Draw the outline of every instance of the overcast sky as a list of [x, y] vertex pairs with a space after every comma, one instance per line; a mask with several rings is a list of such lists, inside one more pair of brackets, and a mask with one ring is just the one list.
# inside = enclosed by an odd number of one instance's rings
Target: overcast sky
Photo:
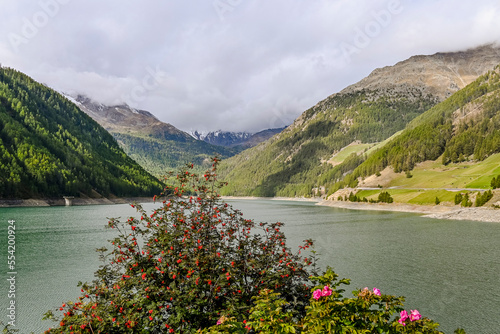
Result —
[[125, 102], [134, 107], [148, 110], [161, 120], [184, 130], [208, 130], [255, 131], [289, 124], [305, 110], [326, 97], [365, 77], [375, 68], [394, 64], [413, 55], [462, 50], [483, 44], [500, 41], [500, 2], [496, 0], [195, 0], [150, 0], [146, 1], [116, 0], [0, 0], [0, 63], [15, 68], [60, 91], [85, 94], [100, 102], [113, 105]]

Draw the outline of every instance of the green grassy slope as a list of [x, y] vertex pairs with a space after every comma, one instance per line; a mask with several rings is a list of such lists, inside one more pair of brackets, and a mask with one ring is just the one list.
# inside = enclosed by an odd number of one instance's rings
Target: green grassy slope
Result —
[[418, 164], [411, 172], [412, 177], [408, 179], [404, 173], [392, 174], [389, 180], [384, 180], [383, 189], [362, 190], [355, 192], [358, 197], [376, 200], [380, 192], [384, 191], [388, 191], [397, 203], [421, 204], [430, 205], [434, 204], [437, 196], [441, 202], [453, 202], [455, 195], [459, 192], [477, 192], [476, 188], [486, 190], [491, 188], [491, 181], [495, 176], [500, 175], [500, 153], [492, 155], [483, 161], [475, 162], [471, 162], [451, 163], [445, 166], [441, 163], [441, 159], [434, 161], [428, 161]]
[[330, 163], [333, 165], [341, 164], [342, 163], [352, 154], [360, 155], [366, 152], [370, 149], [378, 145], [376, 144], [351, 144], [340, 150], [342, 151], [338, 152], [340, 153], [335, 154], [332, 158], [328, 160], [328, 163]]
[[12, 69], [0, 68], [0, 198], [25, 198], [58, 197], [63, 195], [110, 196], [139, 196], [156, 194], [163, 187], [159, 182], [125, 154], [111, 135], [68, 100], [56, 92], [36, 82], [27, 76]]
[[389, 184], [395, 186], [415, 188], [473, 188], [486, 189], [490, 188], [491, 181], [494, 176], [500, 174], [500, 154], [494, 154], [483, 161], [475, 162], [452, 163], [447, 165], [442, 165], [440, 159], [433, 162], [426, 162], [417, 166], [411, 173], [413, 178], [406, 178], [405, 174], [401, 174]]

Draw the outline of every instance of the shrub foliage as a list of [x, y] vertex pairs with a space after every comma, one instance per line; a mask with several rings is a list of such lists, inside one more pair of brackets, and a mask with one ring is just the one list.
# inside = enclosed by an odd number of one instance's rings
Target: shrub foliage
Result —
[[[215, 171], [218, 162], [215, 158], [212, 169], [201, 177], [191, 172], [192, 164], [174, 178], [177, 185], [165, 190], [171, 194], [162, 201], [162, 206], [149, 215], [140, 205], [135, 205], [140, 217], [122, 221], [115, 219], [109, 220], [109, 227], [118, 230], [118, 236], [112, 241], [112, 250], [100, 249], [106, 262], [96, 273], [97, 279], [91, 283], [82, 284], [82, 295], [76, 303], [68, 302], [59, 307], [64, 316], [59, 320], [59, 327], [49, 330], [48, 333], [67, 333], [71, 331], [82, 333], [136, 333], [191, 332], [215, 323], [219, 319], [221, 312], [229, 310], [239, 321], [247, 317], [251, 306], [251, 299], [264, 289], [272, 289], [281, 295], [286, 302], [290, 311], [297, 316], [304, 311], [309, 295], [307, 283], [311, 261], [298, 253], [311, 246], [312, 242], [307, 240], [295, 254], [287, 246], [281, 223], [255, 223], [242, 217], [242, 213], [222, 201], [216, 190], [224, 184], [217, 181]], [[50, 312], [46, 315], [50, 318], [54, 315]]]
[[[247, 322], [239, 322], [229, 315], [222, 316], [216, 325], [200, 332], [209, 334], [230, 333], [312, 333], [316, 334], [331, 333], [389, 333], [393, 334], [402, 333], [443, 334], [438, 329], [438, 324], [428, 318], [421, 316], [418, 310], [405, 310], [403, 306], [404, 298], [383, 294], [376, 288], [371, 289], [366, 288], [353, 291], [353, 297], [348, 297], [344, 295], [345, 290], [340, 286], [351, 283], [348, 279], [339, 280], [337, 275], [329, 268], [322, 276], [312, 277], [311, 281], [317, 283], [315, 287], [304, 317], [295, 322], [292, 314], [282, 308], [287, 304], [280, 298], [280, 294], [264, 289], [256, 299]], [[455, 333], [465, 333], [458, 330]]]
[[495, 177], [494, 177], [491, 182], [491, 186], [493, 190], [494, 189], [500, 188], [500, 175], [499, 175]]

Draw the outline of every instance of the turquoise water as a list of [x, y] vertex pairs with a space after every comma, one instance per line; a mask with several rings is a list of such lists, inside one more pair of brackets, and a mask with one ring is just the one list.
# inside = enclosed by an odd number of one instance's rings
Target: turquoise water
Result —
[[[347, 291], [365, 287], [378, 287], [384, 293], [406, 296], [406, 309], [418, 309], [420, 313], [439, 322], [443, 331], [451, 334], [456, 327], [462, 327], [469, 333], [498, 333], [500, 326], [500, 290], [498, 286], [500, 279], [500, 224], [465, 221], [436, 220], [405, 213], [359, 211], [316, 206], [312, 203], [262, 200], [231, 200], [231, 204], [242, 210], [245, 216], [260, 221], [280, 221], [285, 223], [285, 231], [290, 245], [298, 245], [304, 238], [316, 239], [316, 249], [320, 254], [320, 267], [331, 266], [341, 277], [352, 278], [352, 283]], [[0, 301], [0, 321], [7, 322], [8, 289], [7, 274], [7, 227], [9, 218], [16, 220], [16, 327], [22, 333], [40, 333], [54, 324], [41, 320], [44, 313], [79, 295], [78, 281], [90, 281], [100, 263], [95, 249], [107, 245], [107, 240], [113, 236], [113, 231], [104, 228], [108, 217], [127, 217], [135, 214], [135, 210], [126, 205], [37, 208], [12, 208], [0, 209], [1, 270]], [[155, 205], [147, 203], [146, 208], [152, 209]]]

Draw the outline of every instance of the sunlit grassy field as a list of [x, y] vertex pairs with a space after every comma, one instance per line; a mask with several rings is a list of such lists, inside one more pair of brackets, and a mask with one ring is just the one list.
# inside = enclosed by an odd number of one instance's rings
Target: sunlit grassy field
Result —
[[[457, 189], [466, 189], [470, 192], [478, 192], [473, 189], [482, 189], [486, 190], [491, 188], [490, 184], [493, 177], [500, 175], [500, 154], [496, 154], [483, 161], [478, 163], [473, 163], [467, 162], [456, 164], [442, 165], [439, 158], [437, 161], [428, 161], [418, 165], [411, 173], [412, 177], [408, 178], [405, 173], [397, 174], [384, 189], [362, 190], [357, 193], [357, 197], [377, 200], [380, 191], [388, 191], [391, 195], [396, 203], [403, 203], [425, 205], [435, 204], [436, 197], [442, 202], [453, 202], [456, 194], [460, 191]], [[461, 191], [463, 194], [466, 190]]]

